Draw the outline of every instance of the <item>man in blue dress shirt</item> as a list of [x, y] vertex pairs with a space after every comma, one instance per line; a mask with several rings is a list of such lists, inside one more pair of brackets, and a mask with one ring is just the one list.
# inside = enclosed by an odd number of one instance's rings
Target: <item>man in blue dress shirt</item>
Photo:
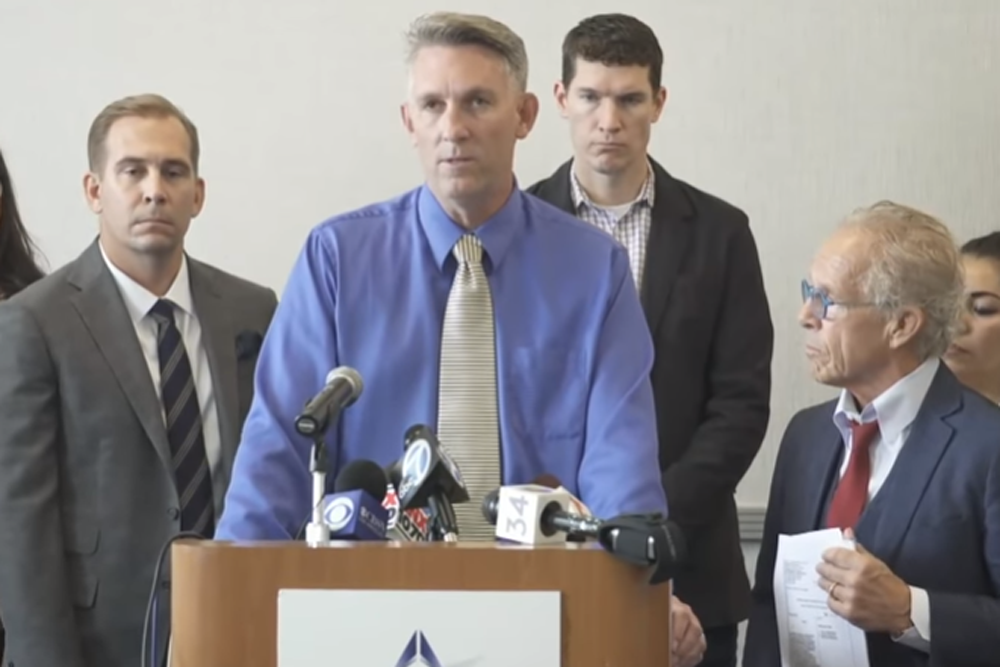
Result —
[[418, 423], [431, 426], [462, 469], [472, 500], [455, 508], [462, 537], [491, 540], [492, 530], [479, 515], [481, 498], [497, 485], [527, 483], [544, 473], [554, 475], [600, 517], [637, 512], [667, 512], [659, 471], [655, 415], [649, 378], [654, 351], [624, 250], [609, 235], [520, 191], [513, 176], [514, 145], [529, 134], [538, 113], [538, 99], [526, 91], [528, 65], [523, 41], [507, 27], [486, 17], [440, 12], [417, 20], [409, 33], [409, 97], [402, 107], [402, 119], [422, 161], [427, 184], [399, 197], [335, 217], [313, 229], [296, 263], [260, 354], [254, 402], [247, 420], [216, 539], [288, 539], [310, 514], [309, 440], [296, 434], [293, 421], [308, 399], [323, 387], [328, 370], [344, 364], [355, 368], [364, 380], [364, 392], [327, 433], [331, 476], [353, 459], [365, 458], [386, 465], [402, 456], [405, 430]]

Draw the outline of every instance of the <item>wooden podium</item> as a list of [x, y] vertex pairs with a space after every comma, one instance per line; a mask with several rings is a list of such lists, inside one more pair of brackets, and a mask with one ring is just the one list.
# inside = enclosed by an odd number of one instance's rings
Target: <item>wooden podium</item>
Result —
[[561, 591], [562, 665], [568, 667], [669, 667], [669, 586], [646, 584], [648, 572], [615, 559], [595, 544], [572, 544], [538, 547], [492, 543], [447, 543], [339, 542], [327, 547], [311, 548], [300, 542], [248, 543], [180, 541], [172, 546], [172, 667], [275, 667], [277, 659], [277, 602], [279, 589], [497, 590]]

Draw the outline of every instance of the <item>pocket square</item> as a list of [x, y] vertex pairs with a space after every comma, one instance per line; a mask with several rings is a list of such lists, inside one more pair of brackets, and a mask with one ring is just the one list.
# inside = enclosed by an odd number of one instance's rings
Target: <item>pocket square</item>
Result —
[[240, 332], [237, 336], [235, 340], [237, 360], [240, 361], [251, 358], [258, 353], [262, 344], [262, 335], [258, 332], [250, 330]]

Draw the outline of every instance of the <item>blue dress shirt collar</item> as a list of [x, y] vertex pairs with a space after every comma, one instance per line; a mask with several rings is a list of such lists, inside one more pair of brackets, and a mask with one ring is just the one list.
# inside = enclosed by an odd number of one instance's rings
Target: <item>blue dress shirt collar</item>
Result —
[[[510, 195], [502, 208], [489, 219], [473, 231], [481, 242], [488, 260], [484, 262], [484, 270], [499, 267], [515, 236], [519, 234], [526, 224], [523, 195], [515, 179]], [[454, 246], [467, 230], [452, 219], [443, 208], [430, 189], [425, 185], [419, 189], [417, 209], [419, 221], [433, 254], [437, 267], [443, 271]]]

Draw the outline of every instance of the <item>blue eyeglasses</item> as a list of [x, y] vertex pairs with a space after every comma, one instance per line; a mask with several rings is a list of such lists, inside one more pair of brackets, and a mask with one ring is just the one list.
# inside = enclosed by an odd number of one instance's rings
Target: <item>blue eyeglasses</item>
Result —
[[837, 306], [845, 308], [874, 306], [876, 304], [869, 302], [853, 302], [835, 301], [823, 290], [813, 286], [804, 278], [801, 282], [801, 287], [803, 302], [809, 304], [811, 314], [818, 319], [824, 320], [828, 320], [828, 311], [831, 306]]

